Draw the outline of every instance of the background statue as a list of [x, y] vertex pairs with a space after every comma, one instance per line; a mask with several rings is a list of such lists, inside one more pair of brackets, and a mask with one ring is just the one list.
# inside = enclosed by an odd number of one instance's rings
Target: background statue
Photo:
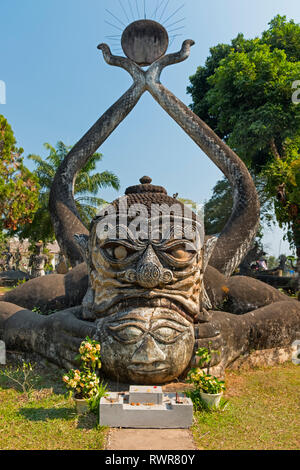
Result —
[[47, 262], [48, 258], [43, 252], [43, 242], [39, 242], [35, 244], [35, 249], [34, 253], [30, 256], [29, 263], [29, 267], [31, 267], [31, 277], [33, 278], [37, 278], [43, 276], [45, 276], [45, 270], [44, 270], [46, 262]]
[[[103, 368], [108, 376], [125, 381], [148, 383], [162, 383], [185, 374], [196, 361], [194, 353], [199, 347], [209, 345], [221, 352], [212, 359], [216, 369], [221, 374], [225, 367], [254, 350], [273, 351], [277, 348], [288, 350], [300, 330], [300, 304], [262, 282], [241, 276], [230, 277], [247, 252], [255, 236], [259, 221], [259, 205], [254, 183], [244, 163], [207, 125], [160, 83], [161, 72], [166, 66], [180, 62], [188, 58], [193, 41], [185, 40], [179, 53], [164, 55], [168, 46], [168, 35], [162, 26], [150, 20], [142, 20], [127, 26], [122, 38], [122, 47], [127, 58], [112, 55], [108, 46], [102, 43], [99, 47], [107, 63], [126, 69], [133, 78], [133, 85], [96, 123], [72, 149], [58, 170], [50, 193], [50, 210], [58, 242], [73, 266], [86, 261], [64, 276], [59, 274], [33, 280], [5, 295], [0, 305], [0, 336], [7, 344], [7, 348], [35, 352], [67, 368], [73, 363], [80, 343], [86, 335], [100, 339], [102, 345]], [[120, 243], [120, 237], [107, 239], [97, 232], [98, 220], [93, 221], [90, 232], [83, 225], [77, 211], [72, 190], [77, 173], [99, 147], [125, 118], [147, 90], [219, 168], [229, 180], [233, 190], [234, 202], [231, 217], [217, 240], [209, 238], [198, 245], [195, 240], [185, 240], [184, 246], [178, 247], [171, 235], [163, 239], [151, 238], [148, 232], [140, 239], [128, 244]], [[169, 197], [164, 189], [150, 184], [151, 180], [142, 178], [140, 185], [128, 189], [125, 196], [129, 209], [133, 203], [166, 203], [167, 207], [179, 201]], [[46, 308], [54, 304], [62, 309], [59, 313], [45, 317], [34, 314], [30, 309], [40, 303]], [[117, 227], [127, 230], [128, 226], [122, 224], [119, 216]], [[141, 215], [141, 223], [148, 219], [149, 213]], [[193, 244], [192, 250], [186, 248], [188, 241]], [[115, 202], [118, 212], [120, 216], [120, 206]]]
[[14, 266], [14, 259], [13, 254], [11, 251], [10, 245], [8, 244], [7, 243], [6, 250], [3, 254], [4, 254], [4, 269], [5, 271], [9, 271], [13, 270]]

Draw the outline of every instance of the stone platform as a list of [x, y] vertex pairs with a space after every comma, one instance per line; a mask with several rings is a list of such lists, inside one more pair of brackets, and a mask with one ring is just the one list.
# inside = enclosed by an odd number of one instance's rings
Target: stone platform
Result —
[[168, 429], [175, 429], [180, 428], [185, 429], [191, 427], [193, 418], [193, 405], [191, 400], [181, 394], [171, 393], [163, 394], [161, 387], [145, 386], [131, 386], [129, 392], [110, 392], [107, 396], [102, 398], [100, 402], [100, 425], [105, 426], [121, 428]]

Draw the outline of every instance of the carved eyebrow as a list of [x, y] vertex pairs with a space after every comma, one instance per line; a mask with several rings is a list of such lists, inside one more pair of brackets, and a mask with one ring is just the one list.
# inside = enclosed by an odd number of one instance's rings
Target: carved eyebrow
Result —
[[149, 320], [146, 320], [137, 315], [131, 314], [133, 313], [128, 313], [128, 314], [123, 316], [117, 320], [113, 320], [108, 322], [108, 325], [119, 325], [121, 321], [122, 322], [124, 323], [131, 320], [134, 322], [141, 322], [145, 323]]
[[160, 311], [159, 315], [161, 316], [157, 317], [153, 316], [152, 320], [150, 321], [153, 323], [160, 321], [158, 320], [163, 320], [178, 324], [184, 327], [188, 327], [190, 326], [190, 322], [188, 325], [183, 319], [182, 323], [180, 320], [174, 320], [174, 318], [172, 314], [169, 315], [167, 312], [161, 313]]
[[130, 326], [133, 326], [145, 332], [147, 330], [142, 326], [140, 325], [135, 322], [124, 322], [124, 323], [114, 326], [108, 325], [109, 329], [115, 332], [115, 331], [119, 331]]
[[163, 323], [155, 325], [156, 321], [152, 326], [151, 331], [154, 332], [160, 329], [161, 328], [165, 328], [167, 327], [176, 331], [180, 332], [184, 332], [188, 327], [187, 325], [182, 325], [178, 323], [177, 325], [174, 325], [175, 322], [172, 322], [167, 320], [165, 323]]

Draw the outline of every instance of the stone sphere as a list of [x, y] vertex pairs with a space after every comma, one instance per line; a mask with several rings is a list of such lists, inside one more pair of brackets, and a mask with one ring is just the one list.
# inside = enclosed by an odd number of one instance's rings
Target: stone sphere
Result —
[[150, 65], [164, 55], [168, 47], [169, 41], [168, 34], [165, 28], [160, 24], [151, 20], [140, 20], [132, 23], [123, 31], [121, 42], [123, 51], [127, 57], [136, 63], [141, 66], [146, 66]]

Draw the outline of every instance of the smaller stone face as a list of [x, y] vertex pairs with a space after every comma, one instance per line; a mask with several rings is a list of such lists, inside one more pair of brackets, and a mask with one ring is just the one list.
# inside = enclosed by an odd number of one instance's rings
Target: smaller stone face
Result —
[[194, 325], [176, 312], [167, 308], [145, 308], [131, 308], [102, 319], [97, 320], [97, 340], [102, 344], [102, 363], [104, 373], [112, 378], [125, 382], [141, 384], [149, 384], [164, 383], [177, 377], [184, 372], [191, 359], [194, 346]]
[[147, 20], [140, 20], [130, 24], [124, 31], [121, 40], [122, 48], [126, 56], [142, 67], [150, 65], [164, 55], [168, 47], [169, 41], [168, 34], [164, 27], [155, 21]]

